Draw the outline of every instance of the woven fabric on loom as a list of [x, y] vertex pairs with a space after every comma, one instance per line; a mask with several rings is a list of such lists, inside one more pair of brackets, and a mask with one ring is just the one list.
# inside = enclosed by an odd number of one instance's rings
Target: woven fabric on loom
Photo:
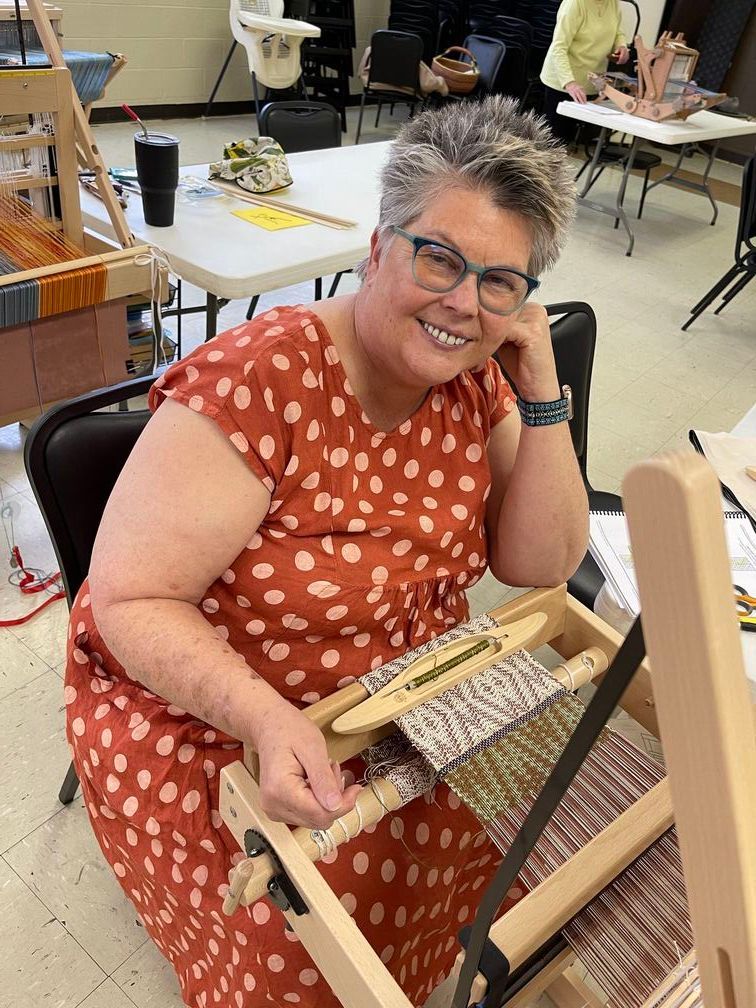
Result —
[[[558, 684], [536, 660], [522, 650], [398, 718], [400, 731], [365, 753], [369, 771], [391, 779], [405, 802], [430, 789], [441, 778], [478, 816], [503, 854], [509, 849], [532, 803], [583, 713], [583, 704]], [[635, 1008], [646, 1000], [692, 949], [693, 941], [675, 829], [668, 831], [562, 930], [572, 948], [609, 996], [613, 1008]], [[534, 888], [660, 781], [665, 771], [616, 732], [607, 729], [601, 734], [519, 876], [525, 887]], [[497, 625], [484, 615], [429, 642], [361, 679], [373, 694], [416, 659], [468, 634], [486, 632]]]
[[[495, 818], [502, 810], [538, 791], [581, 715], [583, 707], [533, 657], [523, 650], [511, 655], [398, 718], [396, 723], [422, 756], [484, 823]], [[363, 677], [361, 682], [373, 694], [419, 658], [468, 635], [490, 631], [499, 625], [485, 614], [446, 633]], [[411, 761], [406, 756], [402, 765], [386, 772], [403, 797], [410, 787], [405, 778]]]

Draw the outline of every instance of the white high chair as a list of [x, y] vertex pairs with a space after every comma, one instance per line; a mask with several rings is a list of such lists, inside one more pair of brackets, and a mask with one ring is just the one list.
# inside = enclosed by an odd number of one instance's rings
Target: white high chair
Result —
[[315, 38], [321, 36], [320, 28], [309, 23], [283, 17], [283, 0], [230, 0], [230, 24], [234, 39], [246, 49], [252, 79], [258, 81], [264, 86], [273, 89], [284, 89], [293, 86], [301, 76], [300, 48], [304, 38]]

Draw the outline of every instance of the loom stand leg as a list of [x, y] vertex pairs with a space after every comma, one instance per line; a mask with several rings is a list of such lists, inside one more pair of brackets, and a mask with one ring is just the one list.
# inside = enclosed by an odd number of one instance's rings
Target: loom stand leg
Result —
[[574, 967], [569, 967], [564, 973], [550, 984], [545, 991], [555, 1008], [605, 1008], [605, 1003], [600, 1000], [596, 993], [588, 987]]

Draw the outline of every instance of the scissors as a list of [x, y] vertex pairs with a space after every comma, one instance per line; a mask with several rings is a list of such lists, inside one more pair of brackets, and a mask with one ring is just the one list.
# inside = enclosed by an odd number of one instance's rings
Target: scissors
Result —
[[743, 587], [738, 585], [733, 585], [735, 596], [735, 601], [741, 630], [756, 632], [756, 597], [749, 595]]

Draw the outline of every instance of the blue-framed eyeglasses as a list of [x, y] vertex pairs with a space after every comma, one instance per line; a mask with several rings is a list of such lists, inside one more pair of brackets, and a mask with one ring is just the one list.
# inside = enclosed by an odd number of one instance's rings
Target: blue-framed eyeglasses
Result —
[[539, 280], [511, 267], [483, 267], [467, 261], [459, 252], [441, 243], [415, 235], [394, 225], [393, 232], [410, 242], [413, 247], [412, 269], [415, 282], [424, 289], [439, 293], [451, 291], [460, 284], [468, 273], [476, 273], [479, 302], [483, 308], [495, 314], [506, 316], [516, 312], [540, 285]]

